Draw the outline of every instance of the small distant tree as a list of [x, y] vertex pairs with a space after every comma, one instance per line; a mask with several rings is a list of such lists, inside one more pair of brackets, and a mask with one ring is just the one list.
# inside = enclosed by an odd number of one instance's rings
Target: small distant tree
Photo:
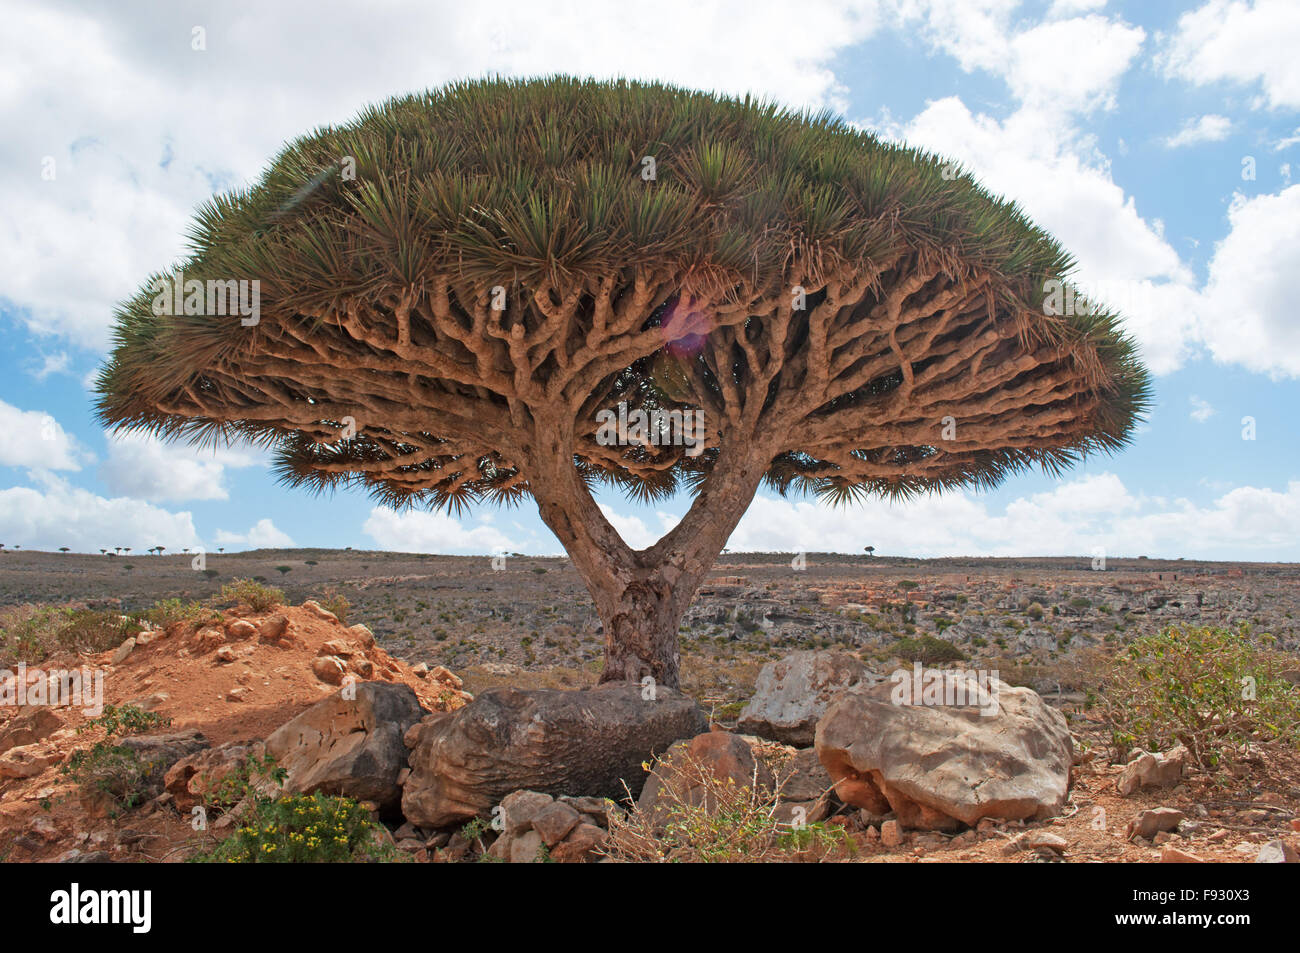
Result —
[[[589, 588], [606, 633], [603, 679], [679, 684], [678, 626], [694, 594], [759, 489], [814, 494], [834, 504], [992, 485], [1032, 465], [1057, 474], [1088, 454], [1124, 447], [1148, 401], [1149, 380], [1116, 316], [1064, 285], [1074, 262], [1056, 241], [941, 158], [884, 141], [832, 118], [654, 84], [551, 78], [536, 81], [482, 80], [388, 101], [346, 125], [320, 130], [288, 145], [257, 185], [207, 202], [191, 231], [192, 258], [148, 281], [118, 312], [114, 353], [95, 384], [103, 423], [193, 441], [247, 438], [276, 449], [278, 473], [288, 485], [325, 489], [360, 485], [386, 504], [450, 509], [533, 500]], [[622, 539], [593, 494], [602, 485], [648, 503], [686, 490], [695, 500], [660, 541], [636, 551]], [[203, 282], [260, 282], [257, 321], [209, 311], [199, 301]], [[663, 441], [663, 423], [690, 413], [696, 433]], [[650, 430], [611, 434], [610, 418], [652, 420]], [[177, 314], [173, 284], [183, 270], [186, 302]], [[1061, 289], [1067, 308], [1054, 305], [1048, 287]]]
[[64, 553], [68, 553], [70, 550], [70, 548], [65, 546], [63, 547], [59, 547], [59, 552]]
[[875, 550], [875, 546], [867, 546], [863, 549], [869, 557], [874, 555]]
[[277, 571], [284, 575], [292, 571], [292, 567], [288, 566], [281, 565], [275, 567]]

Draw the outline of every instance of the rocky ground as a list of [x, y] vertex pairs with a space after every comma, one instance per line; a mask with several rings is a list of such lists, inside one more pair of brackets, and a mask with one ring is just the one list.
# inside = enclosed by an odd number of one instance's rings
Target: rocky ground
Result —
[[[89, 805], [60, 769], [70, 753], [98, 738], [76, 732], [86, 717], [71, 707], [37, 716], [30, 708], [0, 707], [0, 839], [6, 860], [179, 860], [220, 833], [194, 830], [185, 808], [193, 801], [192, 778], [223, 753], [274, 739], [308, 772], [339, 759], [326, 724], [353, 718], [367, 732], [367, 711], [408, 688], [415, 699], [404, 744], [414, 746], [401, 783], [411, 792], [423, 785], [436, 796], [383, 811], [398, 845], [417, 860], [471, 859], [487, 842], [470, 843], [446, 814], [445, 779], [420, 780], [419, 751], [448, 751], [470, 729], [426, 712], [458, 712], [474, 694], [497, 689], [581, 688], [595, 683], [602, 637], [590, 601], [567, 561], [509, 557], [499, 571], [486, 559], [351, 552], [293, 550], [207, 557], [215, 577], [190, 569], [190, 556], [87, 556], [10, 552], [0, 555], [0, 606], [76, 604], [130, 612], [165, 598], [204, 599], [230, 579], [259, 577], [285, 589], [293, 606], [259, 612], [233, 606], [217, 624], [171, 626], [94, 657], [47, 660], [103, 667], [109, 704], [131, 703], [171, 719], [166, 755], [192, 769], [170, 771], [162, 794], [123, 814]], [[808, 799], [854, 842], [854, 859], [892, 862], [959, 861], [1247, 861], [1300, 846], [1300, 757], [1286, 746], [1264, 745], [1230, 772], [1185, 765], [1163, 783], [1120, 793], [1126, 765], [1109, 763], [1107, 737], [1082, 697], [1086, 656], [1177, 621], [1252, 625], [1275, 636], [1282, 652], [1300, 653], [1295, 620], [1300, 569], [1288, 566], [1112, 560], [1103, 572], [1071, 560], [896, 560], [809, 555], [800, 569], [786, 556], [725, 556], [682, 622], [684, 693], [708, 714], [696, 728], [743, 742], [761, 763], [773, 743], [743, 707], [763, 691], [762, 666], [798, 652], [834, 653], [881, 674], [927, 653], [997, 671], [1011, 685], [1031, 686], [1072, 738], [1056, 817], [985, 821], [948, 830], [926, 830], [899, 823], [897, 814], [847, 803], [823, 786]], [[530, 854], [547, 825], [571, 823], [551, 851], [590, 860], [609, 822], [592, 789], [564, 791], [572, 802], [522, 797], [547, 818], [496, 840], [496, 856]], [[391, 685], [393, 691], [346, 711], [321, 713], [348, 677]], [[304, 599], [341, 592], [352, 604], [342, 621]], [[287, 743], [282, 727], [306, 717], [319, 739], [305, 750], [301, 726]], [[788, 740], [787, 753], [811, 752], [811, 735]], [[690, 738], [691, 731], [673, 723], [665, 739]], [[501, 704], [534, 703], [526, 691]]]

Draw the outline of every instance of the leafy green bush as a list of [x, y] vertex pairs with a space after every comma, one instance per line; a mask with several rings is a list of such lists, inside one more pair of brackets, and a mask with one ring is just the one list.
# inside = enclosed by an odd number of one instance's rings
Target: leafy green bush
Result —
[[121, 706], [106, 704], [100, 716], [86, 721], [75, 729], [78, 734], [103, 727], [108, 736], [126, 736], [170, 725], [171, 719], [129, 704]]
[[155, 602], [153, 606], [135, 615], [140, 619], [162, 628], [166, 628], [175, 623], [180, 622], [205, 623], [219, 620], [221, 616], [215, 610], [196, 601], [186, 602], [176, 597]]
[[935, 665], [951, 661], [960, 661], [966, 659], [966, 654], [950, 643], [930, 635], [922, 635], [915, 637], [902, 638], [890, 648], [898, 657], [911, 662], [920, 662], [924, 665]]
[[1089, 702], [1101, 711], [1121, 760], [1136, 746], [1162, 751], [1178, 743], [1185, 745], [1199, 764], [1208, 768], [1242, 753], [1252, 741], [1281, 740], [1300, 745], [1300, 693], [1280, 676], [1284, 660], [1272, 650], [1273, 636], [1254, 636], [1247, 624], [1235, 629], [1176, 625], [1136, 639], [1118, 654], [1106, 660], [1099, 681], [1105, 689], [1089, 693]]
[[234, 833], [222, 840], [210, 851], [192, 858], [198, 862], [255, 863], [339, 863], [401, 860], [401, 855], [383, 836], [383, 828], [354, 799], [318, 794], [288, 795], [274, 798], [260, 797], [253, 799]]
[[264, 585], [254, 580], [246, 579], [237, 579], [222, 586], [219, 599], [233, 605], [242, 604], [247, 605], [255, 611], [266, 611], [277, 605], [284, 605], [285, 599], [283, 591], [277, 588]]

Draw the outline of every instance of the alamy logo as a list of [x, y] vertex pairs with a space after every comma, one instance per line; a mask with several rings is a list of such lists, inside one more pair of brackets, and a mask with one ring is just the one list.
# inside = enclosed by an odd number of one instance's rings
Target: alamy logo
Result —
[[154, 315], [181, 315], [240, 316], [242, 326], [254, 326], [260, 322], [260, 280], [210, 279], [205, 282], [194, 279], [186, 280], [182, 272], [178, 272], [175, 276], [160, 278], [152, 285], [155, 296], [152, 306]]
[[632, 445], [643, 446], [686, 446], [686, 456], [695, 457], [702, 453], [704, 440], [704, 412], [700, 410], [629, 410], [626, 402], [619, 402], [617, 411], [603, 410], [596, 413], [596, 420], [600, 425], [596, 435], [597, 443], [602, 446]]
[[97, 717], [103, 710], [104, 670], [85, 667], [71, 670], [53, 669], [28, 669], [26, 663], [19, 662], [16, 672], [0, 668], [0, 706], [29, 706], [76, 707], [89, 717]]
[[151, 890], [82, 890], [75, 881], [68, 890], [56, 890], [51, 895], [50, 922], [57, 925], [102, 924], [130, 924], [135, 934], [148, 933], [151, 928]]
[[998, 671], [951, 669], [925, 669], [920, 662], [915, 662], [912, 671], [900, 669], [891, 674], [890, 679], [894, 686], [891, 692], [891, 703], [899, 706], [978, 707], [982, 717], [993, 717], [1000, 713], [998, 696], [1000, 683]]

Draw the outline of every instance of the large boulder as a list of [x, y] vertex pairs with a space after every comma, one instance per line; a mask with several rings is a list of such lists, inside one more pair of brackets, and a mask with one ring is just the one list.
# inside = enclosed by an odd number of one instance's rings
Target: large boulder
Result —
[[408, 820], [425, 828], [438, 828], [486, 814], [508, 794], [523, 789], [555, 795], [572, 792], [619, 799], [639, 792], [646, 778], [642, 765], [680, 739], [704, 731], [708, 720], [693, 700], [671, 689], [658, 688], [649, 699], [636, 684], [609, 684], [581, 691], [492, 689], [457, 711], [429, 716], [407, 732], [411, 771], [403, 789], [402, 810]]
[[402, 683], [364, 682], [355, 685], [354, 698], [348, 699], [342, 691], [310, 707], [267, 737], [265, 750], [287, 774], [284, 787], [287, 793], [325, 793], [374, 802], [384, 811], [395, 810], [402, 796], [398, 776], [406, 766], [407, 750], [403, 741], [406, 731], [425, 714], [411, 686]]
[[[1014, 688], [996, 679], [987, 679], [983, 696], [974, 672], [927, 672], [926, 690], [912, 695], [905, 683], [913, 679], [913, 672], [873, 686], [862, 686], [839, 697], [818, 723], [815, 748], [842, 802], [880, 815], [894, 810], [904, 827], [954, 830], [962, 824], [973, 825], [985, 817], [1013, 820], [1053, 816], [1062, 808], [1067, 795], [1073, 745], [1064, 717], [1028, 688]], [[928, 691], [936, 674], [940, 691]]]
[[741, 713], [737, 727], [738, 731], [799, 747], [812, 746], [818, 721], [838, 694], [860, 684], [874, 684], [880, 679], [857, 659], [845, 652], [804, 650], [792, 653], [779, 660], [765, 664], [756, 679], [755, 693]]

